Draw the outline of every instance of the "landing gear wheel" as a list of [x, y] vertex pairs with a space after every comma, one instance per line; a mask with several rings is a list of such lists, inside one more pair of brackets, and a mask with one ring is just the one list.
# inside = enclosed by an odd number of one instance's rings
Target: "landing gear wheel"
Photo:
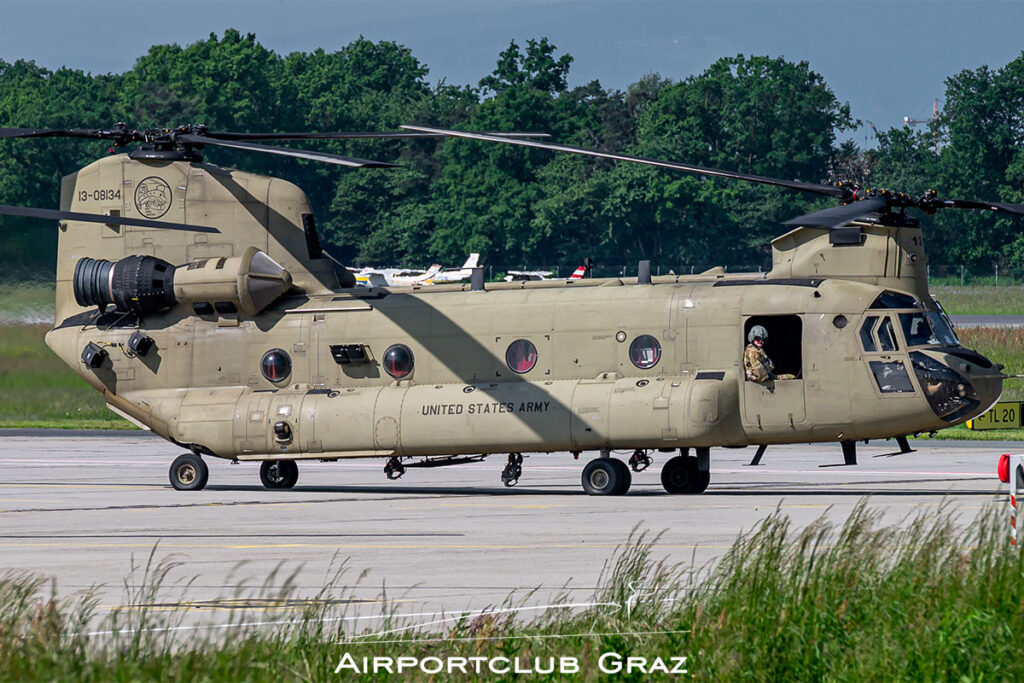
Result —
[[632, 474], [628, 465], [623, 461], [616, 459], [611, 459], [613, 466], [618, 470], [620, 479], [618, 489], [611, 495], [625, 495], [628, 491], [631, 485]]
[[172, 487], [177, 490], [189, 490], [194, 491], [203, 489], [207, 483], [209, 474], [208, 467], [201, 457], [192, 453], [187, 453], [179, 456], [172, 462], [169, 472], [169, 477]]
[[268, 461], [262, 461], [260, 469], [260, 479], [265, 488], [272, 489], [290, 489], [296, 484], [298, 477], [298, 471], [297, 464], [292, 460], [272, 460]]
[[583, 488], [588, 495], [624, 495], [632, 482], [628, 467], [620, 461], [612, 458], [599, 458], [589, 462], [585, 467], [581, 477]]
[[698, 467], [698, 461], [696, 457], [684, 456], [676, 456], [667, 461], [663, 467], [661, 475], [661, 479], [663, 486], [668, 493], [675, 494], [693, 494], [705, 492], [710, 482], [710, 472], [699, 472]]

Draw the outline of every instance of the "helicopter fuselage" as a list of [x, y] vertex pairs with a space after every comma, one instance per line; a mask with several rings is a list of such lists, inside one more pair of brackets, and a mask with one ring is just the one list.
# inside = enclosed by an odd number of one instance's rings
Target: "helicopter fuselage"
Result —
[[[872, 439], [930, 431], [958, 424], [986, 410], [1001, 394], [1001, 367], [959, 345], [937, 303], [929, 296], [921, 231], [914, 226], [859, 223], [840, 232], [800, 227], [773, 241], [773, 269], [767, 273], [727, 274], [719, 268], [700, 275], [654, 277], [649, 282], [622, 278], [385, 288], [342, 287], [339, 272], [321, 253], [309, 203], [300, 189], [284, 181], [198, 163], [137, 161], [121, 155], [98, 161], [65, 180], [61, 208], [142, 216], [218, 227], [219, 236], [69, 222], [61, 224], [55, 328], [46, 336], [48, 345], [126, 418], [198, 454], [243, 460], [328, 459], [624, 449], [659, 449]], [[138, 303], [162, 284], [137, 274], [130, 288], [99, 265], [143, 258], [163, 259], [169, 277], [160, 305]], [[753, 325], [765, 326], [777, 376], [768, 382], [747, 381], [742, 358]]]

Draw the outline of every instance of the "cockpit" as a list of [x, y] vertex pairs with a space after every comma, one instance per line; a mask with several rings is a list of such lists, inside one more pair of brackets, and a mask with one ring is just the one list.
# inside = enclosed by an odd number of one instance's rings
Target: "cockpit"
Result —
[[960, 346], [959, 341], [953, 329], [952, 323], [937, 299], [932, 298], [934, 310], [925, 309], [916, 299], [908, 295], [890, 291], [886, 291], [879, 295], [869, 308], [873, 310], [884, 309], [893, 310], [897, 315], [907, 347], [926, 346]]
[[978, 369], [991, 369], [993, 364], [982, 356], [961, 347], [950, 320], [935, 298], [927, 308], [913, 297], [899, 292], [883, 291], [869, 307], [859, 328], [859, 340], [882, 396], [912, 393], [917, 391], [904, 364], [908, 360], [920, 388], [933, 412], [946, 422], [954, 422], [973, 411], [980, 403], [978, 392], [965, 375], [971, 373], [972, 365]]

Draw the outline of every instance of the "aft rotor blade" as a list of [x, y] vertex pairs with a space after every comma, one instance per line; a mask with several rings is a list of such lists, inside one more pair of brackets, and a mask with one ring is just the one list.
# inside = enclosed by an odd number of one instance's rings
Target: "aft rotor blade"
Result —
[[888, 206], [887, 199], [877, 197], [853, 202], [849, 204], [830, 208], [804, 215], [784, 221], [783, 224], [789, 226], [809, 227], [830, 229], [839, 227], [868, 214], [881, 210]]
[[175, 223], [145, 219], [120, 216], [111, 216], [86, 213], [23, 207], [4, 205], [0, 205], [0, 215], [6, 215], [47, 220], [62, 221], [68, 220], [117, 225], [208, 233], [220, 233], [218, 229], [212, 227]]
[[204, 136], [189, 134], [179, 134], [175, 138], [178, 142], [193, 145], [198, 144], [224, 147], [318, 161], [351, 167], [371, 167], [390, 168], [400, 166], [393, 163], [368, 160], [309, 150], [303, 150], [244, 142], [220, 140]]
[[490, 134], [407, 125], [402, 125], [403, 129], [420, 132], [442, 134], [447, 136], [502, 143], [577, 154], [619, 161], [625, 161], [678, 170], [700, 175], [729, 178], [809, 192], [821, 195], [840, 198], [844, 196], [846, 190], [832, 186], [785, 180], [673, 162], [630, 155], [604, 152], [566, 145], [541, 142], [514, 137], [504, 137]]
[[[325, 139], [329, 140], [362, 139], [436, 138], [448, 136], [441, 133], [425, 133], [408, 131], [386, 132], [292, 132], [270, 133], [244, 133], [224, 131], [207, 131], [203, 135], [210, 138], [233, 141], [256, 140], [316, 140]], [[513, 132], [511, 133], [488, 133], [494, 135], [504, 137], [542, 138], [550, 137], [547, 133]]]
[[0, 138], [21, 138], [44, 137], [62, 137], [85, 138], [105, 139], [111, 136], [112, 131], [107, 131], [96, 129], [46, 129], [24, 128], [0, 128]]

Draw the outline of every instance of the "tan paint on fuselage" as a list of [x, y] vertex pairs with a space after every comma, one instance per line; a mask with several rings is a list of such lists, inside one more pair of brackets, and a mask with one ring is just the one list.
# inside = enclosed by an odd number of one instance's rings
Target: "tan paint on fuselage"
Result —
[[[250, 245], [263, 250], [291, 273], [295, 288], [258, 315], [195, 315], [188, 303], [144, 318], [142, 329], [157, 342], [146, 358], [133, 357], [123, 349], [134, 329], [67, 325], [49, 332], [46, 342], [119, 410], [165, 437], [219, 456], [244, 459], [317, 458], [730, 445], [878, 438], [950, 426], [932, 413], [916, 380], [914, 393], [881, 394], [856, 336], [867, 307], [885, 289], [909, 293], [930, 307], [920, 229], [862, 225], [862, 245], [832, 245], [824, 230], [797, 229], [775, 240], [771, 273], [656, 277], [649, 286], [622, 279], [487, 284], [486, 291], [470, 291], [469, 285], [437, 285], [429, 288], [341, 289], [329, 261], [308, 258], [301, 216], [311, 211], [303, 193], [291, 183], [203, 164], [135, 162], [122, 155], [98, 161], [65, 180], [64, 208], [94, 212], [116, 208], [129, 216], [136, 209], [124, 198], [107, 206], [67, 199], [115, 181], [130, 189], [146, 176], [164, 176], [176, 195], [165, 219], [217, 226], [220, 236], [72, 223], [61, 228], [58, 264], [57, 323], [84, 311], [74, 301], [71, 280], [78, 257], [115, 259], [149, 253], [177, 265], [199, 258], [240, 255]], [[763, 315], [799, 315], [802, 329], [802, 376], [776, 382], [773, 390], [743, 380], [744, 321]], [[416, 358], [414, 373], [399, 382], [389, 377], [379, 364], [386, 348], [397, 343], [408, 345]], [[641, 333], [658, 338], [663, 354], [655, 367], [641, 371], [629, 361], [628, 346]], [[536, 367], [521, 376], [505, 364], [505, 349], [516, 339], [529, 339], [539, 351]], [[286, 381], [272, 384], [259, 373], [260, 357], [274, 347], [287, 351], [294, 367]], [[999, 396], [999, 372], [975, 367], [965, 371], [984, 399], [978, 413]], [[363, 365], [336, 365], [330, 344], [366, 344], [372, 361]], [[90, 341], [106, 346], [111, 356], [103, 367], [91, 371], [78, 360], [83, 346]], [[274, 441], [273, 424], [287, 421], [294, 437], [284, 444]], [[910, 367], [905, 340], [900, 339], [900, 351], [886, 354]], [[937, 353], [939, 359], [963, 370], [963, 360]]]

